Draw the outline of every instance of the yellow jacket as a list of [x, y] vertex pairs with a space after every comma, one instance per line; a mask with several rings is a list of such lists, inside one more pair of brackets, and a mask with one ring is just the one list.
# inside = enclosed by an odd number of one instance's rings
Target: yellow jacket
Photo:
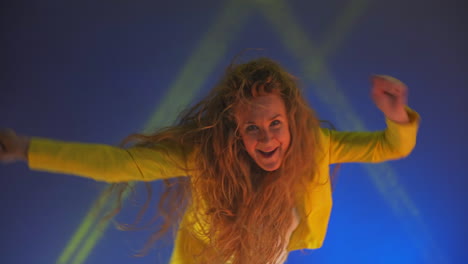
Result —
[[[325, 237], [332, 205], [332, 200], [329, 176], [329, 165], [335, 163], [358, 162], [380, 162], [401, 158], [407, 156], [415, 146], [417, 130], [419, 123], [419, 114], [407, 108], [410, 118], [410, 122], [406, 124], [399, 124], [386, 119], [387, 128], [381, 131], [373, 132], [342, 132], [321, 128], [318, 139], [316, 178], [320, 180], [311, 182], [306, 192], [298, 194], [298, 203], [296, 207], [299, 218], [299, 224], [292, 234], [288, 247], [288, 251], [303, 249], [313, 249], [321, 247]], [[174, 166], [173, 161], [160, 151], [151, 148], [135, 147], [128, 149], [123, 149], [106, 145], [63, 142], [38, 138], [32, 138], [29, 150], [29, 165], [31, 169], [78, 175], [105, 182], [148, 181], [186, 175], [185, 171], [178, 166]], [[182, 248], [188, 245], [193, 250], [202, 248], [203, 242], [182, 229], [177, 234], [170, 264], [182, 264], [193, 263], [193, 255]]]

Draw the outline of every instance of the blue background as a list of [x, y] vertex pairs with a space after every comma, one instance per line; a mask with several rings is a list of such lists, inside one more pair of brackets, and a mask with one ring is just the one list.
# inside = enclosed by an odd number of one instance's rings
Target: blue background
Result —
[[[350, 130], [355, 128], [343, 109], [351, 109], [367, 129], [381, 129], [385, 126], [383, 117], [369, 97], [369, 75], [376, 73], [388, 74], [403, 80], [409, 86], [409, 105], [420, 113], [422, 120], [416, 150], [407, 158], [371, 168], [356, 164], [344, 164], [339, 173], [334, 194], [334, 205], [327, 237], [322, 249], [291, 253], [287, 263], [465, 263], [468, 258], [466, 216], [467, 205], [466, 139], [468, 110], [467, 105], [467, 16], [463, 1], [449, 0], [403, 1], [288, 1], [286, 5], [311, 46], [292, 49], [287, 44], [294, 41], [279, 34], [274, 23], [265, 17], [262, 7], [276, 1], [238, 1], [246, 8], [238, 16], [238, 29], [234, 30], [226, 46], [219, 46], [221, 55], [208, 73], [202, 76], [203, 82], [195, 98], [199, 98], [209, 90], [234, 56], [246, 48], [264, 48], [262, 52], [247, 52], [247, 57], [253, 54], [272, 57], [300, 78], [309, 101], [321, 118], [331, 121], [341, 130]], [[0, 86], [0, 127], [10, 127], [22, 134], [74, 141], [102, 143], [116, 145], [128, 134], [141, 131], [190, 58], [202, 44], [201, 40], [217, 22], [228, 1], [211, 0], [191, 1], [112, 1], [108, 0], [58, 1], [19, 1], [2, 2], [0, 56], [1, 73]], [[0, 166], [2, 213], [0, 228], [1, 234], [0, 263], [55, 263], [105, 184], [78, 177], [30, 171], [24, 163]], [[144, 244], [149, 232], [121, 232], [110, 226], [84, 263], [166, 263], [170, 253], [170, 246], [160, 245], [144, 258], [132, 258], [132, 254]], [[322, 89], [330, 89], [325, 82], [312, 80], [301, 63], [320, 58], [306, 52], [311, 47], [332, 48], [322, 61], [328, 77], [350, 104], [345, 106], [333, 97], [324, 100], [315, 94]], [[326, 43], [340, 14], [358, 5], [363, 9], [348, 29], [335, 36], [339, 40], [333, 48]], [[385, 196], [377, 186], [379, 175], [370, 176], [369, 171], [385, 172], [389, 166], [396, 176], [391, 187], [384, 181]], [[131, 222], [136, 209], [129, 206], [117, 219]], [[287, 21], [277, 16], [274, 21], [287, 26]]]

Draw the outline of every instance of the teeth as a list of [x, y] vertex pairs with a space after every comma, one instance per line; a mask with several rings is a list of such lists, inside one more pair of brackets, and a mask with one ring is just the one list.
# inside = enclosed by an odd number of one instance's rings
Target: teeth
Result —
[[261, 150], [257, 150], [263, 155], [268, 157], [273, 155], [272, 154], [278, 149], [276, 147], [274, 150], [267, 152]]

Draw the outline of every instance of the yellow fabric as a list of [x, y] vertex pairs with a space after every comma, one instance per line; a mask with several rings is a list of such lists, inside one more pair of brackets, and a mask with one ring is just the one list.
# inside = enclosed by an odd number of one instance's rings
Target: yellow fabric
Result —
[[[296, 207], [299, 218], [299, 224], [292, 235], [288, 247], [289, 251], [300, 249], [314, 249], [322, 246], [326, 233], [332, 206], [332, 200], [329, 176], [329, 165], [335, 163], [358, 162], [380, 162], [388, 160], [397, 159], [407, 156], [415, 146], [420, 115], [408, 108], [410, 122], [406, 124], [399, 124], [386, 119], [387, 126], [385, 130], [374, 132], [342, 132], [321, 128], [317, 136], [318, 141], [315, 180], [307, 185], [306, 192], [297, 195], [299, 201]], [[63, 142], [38, 138], [32, 138], [29, 151], [29, 165], [31, 169], [78, 175], [106, 182], [141, 181], [149, 181], [186, 175], [183, 169], [185, 162], [191, 162], [194, 157], [185, 157], [182, 152], [158, 148], [133, 147], [127, 150], [115, 147], [104, 145]], [[177, 235], [170, 264], [184, 264], [193, 263], [193, 255], [203, 249], [203, 242], [181, 227]], [[190, 216], [189, 210], [182, 221], [182, 225]]]
[[108, 145], [68, 142], [32, 137], [28, 152], [28, 164], [31, 169], [82, 176], [93, 179], [110, 183], [130, 181], [151, 181], [186, 175], [186, 171], [182, 168], [185, 164], [184, 155], [179, 151], [169, 150], [161, 146], [158, 148], [134, 147], [129, 149], [124, 149]]

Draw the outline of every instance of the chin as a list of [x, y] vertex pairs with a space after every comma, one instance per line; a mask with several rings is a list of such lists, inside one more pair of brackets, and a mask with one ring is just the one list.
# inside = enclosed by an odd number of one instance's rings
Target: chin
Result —
[[274, 164], [261, 164], [263, 165], [258, 164], [260, 168], [261, 168], [266, 171], [270, 172], [275, 171], [280, 168], [281, 163], [279, 162], [278, 162]]

